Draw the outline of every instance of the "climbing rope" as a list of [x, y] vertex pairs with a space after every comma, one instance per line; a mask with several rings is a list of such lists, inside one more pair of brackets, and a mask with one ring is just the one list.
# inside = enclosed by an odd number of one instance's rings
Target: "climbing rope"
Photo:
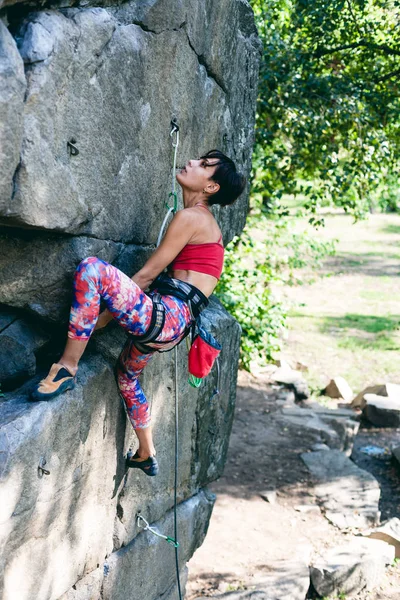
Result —
[[[175, 557], [177, 584], [179, 600], [182, 600], [182, 595], [180, 582], [179, 563], [178, 551], [179, 545], [178, 541], [177, 520], [177, 498], [178, 476], [178, 362], [177, 345], [174, 349], [175, 375], [175, 465], [174, 488], [174, 539], [155, 532], [139, 514], [137, 519], [139, 527], [139, 519], [143, 520], [148, 525], [144, 527], [156, 535], [163, 538], [168, 542], [174, 544], [175, 550]], [[176, 182], [175, 178], [176, 174], [177, 153], [179, 144], [179, 126], [174, 118], [171, 122], [171, 130], [170, 135], [174, 152], [172, 176], [172, 190], [169, 195], [169, 199], [173, 198], [173, 203], [171, 207], [167, 201], [166, 206], [168, 210], [161, 227], [157, 241], [157, 248], [163, 239], [165, 229], [170, 216], [176, 213], [178, 208], [178, 202], [176, 188]]]
[[[178, 476], [178, 361], [177, 344], [174, 349], [175, 375], [175, 459], [174, 492], [174, 523], [175, 559], [177, 584], [179, 600], [182, 600], [182, 595], [180, 583], [178, 548], [177, 513], [177, 498]], [[176, 177], [176, 166], [177, 152], [179, 144], [179, 127], [175, 120], [171, 121], [172, 128], [170, 134], [174, 151], [172, 178], [172, 191], [169, 195], [173, 197], [173, 207], [169, 207], [167, 202], [168, 212], [159, 236], [159, 241], [162, 241], [160, 237], [170, 212], [175, 213], [177, 209]], [[175, 144], [173, 137], [175, 133]]]
[[177, 523], [177, 497], [178, 475], [178, 362], [177, 345], [174, 349], [175, 371], [175, 465], [174, 488], [174, 537], [176, 542], [175, 549], [175, 556], [176, 572], [179, 600], [182, 600], [182, 595], [180, 583], [179, 563], [178, 556], [178, 545], [177, 538], [178, 540]]
[[[179, 127], [175, 119], [171, 121], [172, 128], [170, 134], [171, 139], [172, 137], [172, 145], [174, 148], [173, 170], [172, 173], [172, 190], [169, 195], [169, 198], [173, 197], [173, 204], [174, 205], [170, 206], [167, 200], [166, 205], [168, 210], [161, 227], [160, 230], [157, 241], [157, 247], [159, 246], [164, 235], [165, 228], [169, 219], [170, 215], [175, 214], [178, 208], [178, 202], [176, 188], [176, 183], [175, 176], [176, 172], [177, 152], [179, 144]], [[174, 134], [175, 136], [175, 142], [174, 139]]]

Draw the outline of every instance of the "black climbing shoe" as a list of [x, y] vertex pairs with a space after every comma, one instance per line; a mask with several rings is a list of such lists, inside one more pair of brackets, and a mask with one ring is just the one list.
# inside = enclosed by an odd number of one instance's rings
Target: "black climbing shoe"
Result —
[[140, 458], [137, 451], [134, 456], [126, 459], [126, 466], [130, 468], [137, 468], [142, 470], [145, 474], [149, 476], [153, 476], [157, 475], [159, 471], [159, 467], [156, 458], [151, 456], [144, 460], [135, 460]]

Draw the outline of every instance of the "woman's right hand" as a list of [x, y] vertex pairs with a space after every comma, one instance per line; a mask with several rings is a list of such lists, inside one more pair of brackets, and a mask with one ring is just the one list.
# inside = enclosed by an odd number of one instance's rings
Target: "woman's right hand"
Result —
[[94, 331], [105, 327], [112, 319], [113, 318], [110, 312], [107, 309], [100, 313], [98, 319], [94, 328]]

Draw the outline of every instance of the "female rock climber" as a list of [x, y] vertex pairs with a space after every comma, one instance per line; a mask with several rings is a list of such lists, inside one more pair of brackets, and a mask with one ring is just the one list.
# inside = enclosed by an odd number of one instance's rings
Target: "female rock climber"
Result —
[[[175, 214], [161, 243], [142, 268], [131, 278], [110, 264], [95, 257], [86, 258], [77, 267], [74, 278], [74, 296], [70, 313], [67, 343], [59, 361], [53, 364], [46, 378], [42, 379], [32, 393], [34, 400], [48, 400], [74, 387], [78, 364], [93, 331], [105, 327], [113, 318], [130, 334], [118, 361], [116, 372], [119, 389], [125, 403], [128, 415], [139, 441], [139, 447], [134, 456], [127, 460], [127, 466], [140, 469], [150, 476], [158, 474], [158, 467], [150, 422], [149, 406], [137, 378], [155, 352], [172, 348], [185, 337], [193, 320], [207, 304], [222, 272], [224, 251], [221, 231], [209, 208], [213, 204], [225, 206], [234, 202], [244, 189], [245, 179], [237, 170], [233, 161], [218, 150], [211, 150], [200, 158], [189, 162], [177, 172], [176, 179], [182, 188], [184, 208]], [[101, 297], [108, 308], [99, 314]], [[168, 276], [160, 275], [168, 266]]]

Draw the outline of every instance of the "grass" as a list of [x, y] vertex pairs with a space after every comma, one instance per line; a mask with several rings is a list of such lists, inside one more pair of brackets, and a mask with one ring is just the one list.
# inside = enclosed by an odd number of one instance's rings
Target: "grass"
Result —
[[[306, 285], [285, 288], [284, 293], [291, 306], [288, 322], [289, 330], [282, 357], [303, 362], [309, 366], [307, 378], [312, 389], [318, 390], [325, 386], [328, 380], [337, 375], [345, 377], [356, 393], [367, 385], [389, 381], [400, 384], [400, 375], [397, 358], [400, 347], [400, 253], [400, 216], [396, 214], [372, 215], [368, 220], [354, 224], [351, 217], [341, 214], [325, 216], [326, 227], [316, 231], [315, 235], [323, 239], [337, 239], [337, 255], [327, 259], [322, 268], [312, 282]], [[298, 227], [309, 227], [304, 220]]]
[[[326, 327], [330, 327], [334, 326], [345, 329], [351, 328], [355, 328], [359, 330], [374, 334], [398, 329], [400, 324], [400, 315], [387, 317], [383, 316], [351, 314], [347, 314], [342, 317], [337, 317], [333, 318], [327, 317], [326, 322]], [[365, 296], [368, 300], [368, 295]]]
[[335, 335], [340, 338], [338, 341], [338, 347], [351, 349], [355, 351], [360, 348], [368, 350], [373, 346], [374, 350], [389, 351], [400, 351], [400, 341], [399, 337], [400, 327], [400, 315], [390, 317], [367, 315], [351, 314], [347, 314], [341, 317], [327, 317], [322, 325], [322, 330]]
[[386, 223], [382, 228], [382, 232], [385, 233], [392, 234], [396, 234], [400, 236], [400, 225], [399, 225], [395, 223]]

